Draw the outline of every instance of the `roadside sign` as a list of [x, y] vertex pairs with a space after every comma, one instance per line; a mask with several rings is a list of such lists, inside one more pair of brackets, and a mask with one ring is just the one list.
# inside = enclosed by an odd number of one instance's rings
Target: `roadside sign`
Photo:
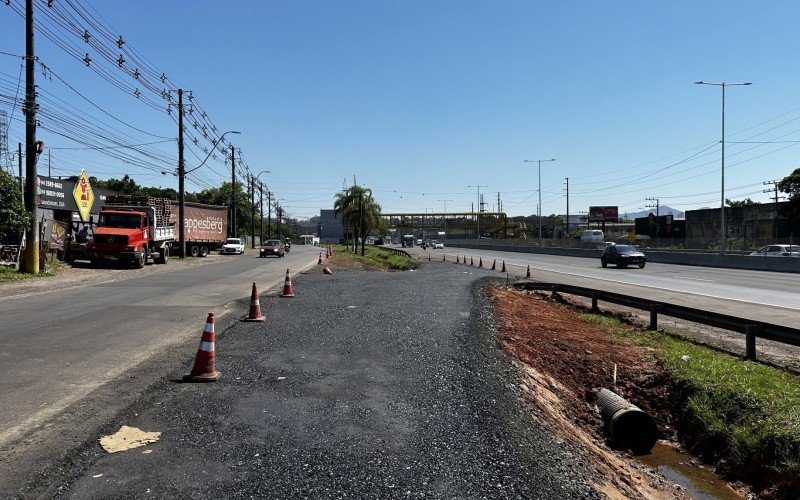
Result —
[[75, 200], [82, 221], [88, 221], [90, 212], [94, 201], [94, 194], [85, 170], [82, 170], [78, 181], [73, 191], [73, 197]]

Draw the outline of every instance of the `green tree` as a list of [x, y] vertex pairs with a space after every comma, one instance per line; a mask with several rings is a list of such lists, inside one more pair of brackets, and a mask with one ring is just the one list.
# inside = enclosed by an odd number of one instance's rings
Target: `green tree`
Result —
[[726, 198], [725, 202], [727, 206], [734, 207], [743, 207], [748, 206], [759, 205], [760, 202], [755, 201], [748, 197], [743, 200], [732, 200]]
[[778, 184], [778, 189], [783, 192], [789, 195], [789, 200], [795, 207], [800, 208], [800, 168], [798, 168], [782, 179]]
[[30, 221], [30, 216], [26, 211], [23, 203], [20, 185], [12, 176], [4, 171], [0, 171], [0, 239], [9, 234], [19, 234], [28, 228]]
[[365, 255], [365, 242], [367, 234], [373, 229], [377, 227], [380, 216], [381, 207], [375, 200], [370, 189], [362, 186], [354, 185], [336, 195], [334, 205], [335, 213], [341, 214], [344, 227], [352, 230], [353, 238], [353, 252], [356, 253], [359, 237], [362, 243], [361, 254]]

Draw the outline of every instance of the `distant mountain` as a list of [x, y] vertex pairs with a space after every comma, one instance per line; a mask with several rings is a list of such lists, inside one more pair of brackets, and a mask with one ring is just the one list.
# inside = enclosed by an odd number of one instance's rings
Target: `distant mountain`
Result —
[[[685, 213], [682, 211], [674, 209], [668, 206], [660, 206], [659, 208], [658, 215], [671, 215], [677, 219], [682, 219], [685, 217]], [[631, 220], [636, 218], [648, 216], [651, 213], [655, 214], [656, 210], [653, 208], [646, 211], [630, 212], [620, 212], [619, 215], [621, 219], [626, 217]]]

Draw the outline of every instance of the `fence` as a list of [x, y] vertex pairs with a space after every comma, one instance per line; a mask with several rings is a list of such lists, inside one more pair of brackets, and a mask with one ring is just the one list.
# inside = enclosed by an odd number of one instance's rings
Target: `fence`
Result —
[[756, 321], [751, 319], [722, 314], [689, 307], [644, 299], [637, 297], [594, 289], [563, 284], [532, 282], [515, 283], [515, 287], [530, 290], [550, 291], [554, 294], [563, 293], [592, 298], [592, 310], [598, 310], [598, 301], [603, 301], [638, 309], [650, 311], [650, 330], [656, 330], [659, 314], [745, 334], [746, 347], [745, 352], [746, 359], [756, 360], [755, 339], [760, 338], [794, 346], [800, 348], [800, 329], [792, 328], [774, 324]]

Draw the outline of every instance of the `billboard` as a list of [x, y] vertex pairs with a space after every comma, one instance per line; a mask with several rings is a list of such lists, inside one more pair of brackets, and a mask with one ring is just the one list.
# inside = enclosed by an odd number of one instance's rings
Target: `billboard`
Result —
[[591, 206], [589, 209], [589, 222], [617, 222], [619, 218], [618, 213], [618, 206]]

